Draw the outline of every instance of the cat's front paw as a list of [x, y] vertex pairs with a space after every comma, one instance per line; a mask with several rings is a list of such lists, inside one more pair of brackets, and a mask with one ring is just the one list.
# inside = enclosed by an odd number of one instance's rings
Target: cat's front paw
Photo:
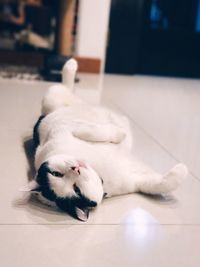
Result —
[[112, 137], [111, 142], [117, 144], [121, 143], [125, 138], [126, 137], [126, 133], [124, 131], [118, 130], [120, 131], [116, 131], [118, 132]]
[[93, 132], [93, 128], [92, 126], [88, 127], [86, 126], [82, 127], [84, 126], [80, 126], [78, 127], [73, 131], [73, 135], [78, 138], [82, 140], [91, 142], [96, 141], [97, 141], [96, 138], [93, 133], [94, 131]]

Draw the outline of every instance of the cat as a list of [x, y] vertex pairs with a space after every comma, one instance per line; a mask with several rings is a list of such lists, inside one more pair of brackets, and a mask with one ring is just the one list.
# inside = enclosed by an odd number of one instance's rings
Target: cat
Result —
[[132, 135], [129, 120], [124, 116], [101, 106], [93, 106], [85, 102], [72, 93], [74, 83], [74, 79], [77, 68], [77, 63], [73, 58], [66, 63], [64, 70], [64, 84], [53, 85], [49, 88], [42, 101], [42, 115], [38, 120], [34, 128], [34, 140], [36, 148], [35, 159], [36, 177], [23, 188], [22, 191], [36, 192], [39, 199], [47, 204], [55, 205], [81, 221], [86, 221], [89, 215], [89, 211], [99, 205], [105, 197], [108, 198], [113, 196], [139, 192], [150, 194], [159, 194], [171, 192], [179, 186], [188, 173], [187, 167], [183, 164], [178, 164], [170, 170], [167, 174], [163, 175], [156, 172], [133, 157], [132, 152]]

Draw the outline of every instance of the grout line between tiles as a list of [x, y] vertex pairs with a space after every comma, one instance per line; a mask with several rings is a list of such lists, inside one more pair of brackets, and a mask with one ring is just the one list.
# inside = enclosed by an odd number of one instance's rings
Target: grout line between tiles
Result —
[[102, 223], [92, 224], [93, 223], [87, 224], [76, 224], [70, 223], [56, 224], [40, 223], [36, 224], [30, 223], [31, 224], [23, 223], [2, 223], [1, 225], [0, 223], [0, 227], [3, 226], [121, 226], [125, 227], [130, 226], [140, 226], [155, 227], [170, 226], [193, 227], [200, 227], [200, 223], [194, 224], [156, 224], [152, 223], [148, 224], [137, 224], [131, 223], [125, 224], [109, 223], [105, 224], [107, 223], [100, 224]]
[[[159, 142], [150, 134], [139, 124], [133, 119], [129, 117], [129, 115], [120, 107], [111, 100], [109, 101], [118, 108], [120, 112], [121, 112], [127, 116], [132, 123], [133, 123], [144, 133], [161, 148], [172, 158], [177, 162], [181, 162], [178, 159]], [[189, 170], [189, 174], [199, 182], [200, 182], [200, 180], [194, 173]]]

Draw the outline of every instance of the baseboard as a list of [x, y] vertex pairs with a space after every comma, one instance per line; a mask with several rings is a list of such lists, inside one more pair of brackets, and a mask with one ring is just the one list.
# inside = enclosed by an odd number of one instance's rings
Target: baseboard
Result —
[[79, 57], [75, 57], [75, 58], [78, 62], [79, 67], [78, 70], [80, 72], [96, 73], [100, 73], [101, 65], [101, 60], [97, 58], [89, 58]]
[[[29, 66], [33, 66], [42, 68], [44, 65], [44, 55], [43, 53], [35, 52], [28, 52], [8, 51], [0, 51], [0, 63], [9, 64], [25, 65]], [[96, 58], [75, 57], [78, 62], [79, 67], [78, 71], [81, 72], [96, 73], [100, 73], [101, 65], [101, 60], [97, 58]]]

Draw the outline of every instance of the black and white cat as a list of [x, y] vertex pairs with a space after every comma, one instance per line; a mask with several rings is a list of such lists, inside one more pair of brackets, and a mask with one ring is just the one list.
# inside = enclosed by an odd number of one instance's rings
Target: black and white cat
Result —
[[43, 99], [42, 106], [42, 115], [39, 119], [34, 129], [34, 138], [36, 147], [35, 160], [35, 166], [37, 173], [36, 178], [21, 190], [40, 193], [39, 199], [47, 204], [53, 203], [76, 218], [83, 221], [87, 220], [89, 214], [89, 210], [100, 204], [104, 196], [109, 197], [137, 192], [141, 192], [149, 194], [158, 194], [170, 192], [176, 189], [184, 178], [187, 176], [188, 171], [184, 164], [178, 164], [174, 167], [166, 174], [162, 175], [154, 171], [140, 162], [135, 160], [131, 154], [132, 138], [129, 122], [127, 118], [108, 109], [97, 106], [93, 106], [83, 101], [72, 93], [72, 89], [77, 68], [77, 62], [72, 58], [65, 66], [63, 75], [64, 79], [64, 85], [55, 85], [49, 88]]

